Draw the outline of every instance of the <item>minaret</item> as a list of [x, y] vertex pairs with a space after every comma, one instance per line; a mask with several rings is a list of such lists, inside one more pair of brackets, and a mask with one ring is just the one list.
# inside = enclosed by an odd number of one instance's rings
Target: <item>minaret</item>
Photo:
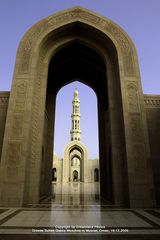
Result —
[[79, 93], [77, 89], [76, 89], [74, 93], [74, 95], [72, 103], [73, 107], [73, 111], [71, 116], [72, 120], [72, 128], [70, 132], [71, 134], [71, 141], [78, 140], [79, 142], [81, 137], [80, 122], [80, 106]]

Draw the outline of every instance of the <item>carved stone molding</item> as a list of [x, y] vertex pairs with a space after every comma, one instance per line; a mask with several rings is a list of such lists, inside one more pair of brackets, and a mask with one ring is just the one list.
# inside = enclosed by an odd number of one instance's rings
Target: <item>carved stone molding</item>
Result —
[[24, 41], [22, 48], [20, 50], [21, 60], [19, 64], [19, 67], [18, 72], [21, 73], [27, 73], [29, 69], [29, 65], [31, 54], [31, 49], [32, 51], [34, 41], [39, 38], [40, 34], [44, 32], [48, 27], [48, 26], [45, 21], [43, 21], [36, 25], [36, 28], [33, 26], [26, 35]]
[[56, 15], [56, 14], [51, 16], [47, 18], [47, 22], [49, 26], [53, 26], [61, 24], [67, 22], [71, 20], [85, 20], [94, 24], [101, 24], [101, 26], [106, 26], [106, 21], [100, 17], [90, 12], [90, 13], [83, 10], [79, 8], [69, 11], [66, 11], [62, 13]]
[[133, 55], [132, 49], [129, 41], [121, 29], [109, 20], [87, 11], [86, 11], [79, 8], [67, 11], [51, 16], [40, 22], [31, 28], [24, 38], [24, 42], [21, 51], [21, 60], [18, 73], [27, 73], [29, 69], [30, 58], [31, 56], [31, 51], [34, 45], [34, 42], [46, 31], [53, 30], [53, 28], [57, 28], [63, 24], [65, 25], [65, 24], [70, 22], [83, 20], [93, 24], [96, 26], [94, 27], [100, 27], [105, 34], [110, 33], [117, 42], [122, 52], [123, 56], [124, 72], [126, 76], [130, 76], [135, 75], [135, 71]]
[[20, 167], [19, 162], [20, 164], [20, 152], [21, 146], [19, 142], [15, 142], [13, 141], [8, 143], [7, 159], [6, 176], [7, 181], [9, 178], [11, 182], [14, 182], [18, 180], [18, 168]]
[[131, 138], [133, 143], [138, 143], [142, 142], [143, 138], [143, 134], [142, 125], [141, 115], [139, 114], [130, 114], [129, 117], [130, 126], [130, 130]]
[[[36, 84], [35, 90], [36, 88], [34, 99], [33, 117], [32, 125], [31, 142], [31, 152], [30, 167], [34, 168], [36, 163], [37, 162], [38, 162], [41, 157], [41, 156], [38, 155], [39, 151], [38, 152], [39, 146], [38, 138], [39, 130], [39, 118], [40, 100], [39, 102], [40, 97], [41, 85], [41, 81], [40, 74], [41, 76], [41, 71], [39, 71], [37, 77], [36, 75], [36, 80], [35, 84]], [[39, 69], [42, 69], [43, 61], [43, 53], [42, 56], [40, 58], [39, 65]]]
[[16, 92], [15, 101], [14, 112], [20, 113], [19, 112], [23, 113], [22, 112], [24, 111], [25, 107], [26, 100], [27, 94], [27, 82], [23, 81], [21, 82], [19, 82], [16, 87]]
[[20, 139], [22, 137], [23, 125], [23, 114], [16, 114], [12, 116], [14, 117], [13, 118], [11, 126], [11, 138], [15, 140], [16, 139]]
[[125, 74], [126, 76], [135, 75], [135, 71], [133, 63], [134, 63], [133, 57], [133, 53], [128, 40], [124, 34], [121, 30], [121, 29], [116, 26], [111, 22], [110, 22], [107, 27], [106, 30], [111, 33], [118, 43], [121, 50], [123, 54], [123, 61], [125, 70]]
[[138, 89], [135, 83], [128, 83], [127, 86], [127, 95], [128, 107], [128, 111], [131, 112], [136, 113], [140, 111], [139, 101], [138, 90]]
[[6, 93], [0, 93], [0, 107], [2, 105], [6, 105], [4, 106], [8, 105], [9, 99], [9, 93], [4, 94]]
[[150, 95], [144, 95], [144, 103], [146, 108], [160, 108], [160, 96], [156, 95], [155, 96], [153, 95], [148, 96]]

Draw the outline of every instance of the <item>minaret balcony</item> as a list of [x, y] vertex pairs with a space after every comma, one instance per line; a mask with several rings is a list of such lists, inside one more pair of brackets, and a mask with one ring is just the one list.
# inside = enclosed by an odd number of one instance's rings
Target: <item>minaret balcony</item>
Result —
[[75, 116], [79, 117], [82, 115], [79, 113], [73, 113], [72, 112], [71, 117], [77, 117]]
[[77, 129], [75, 131], [74, 129], [70, 131], [70, 134], [76, 133], [80, 133], [81, 135], [82, 131]]

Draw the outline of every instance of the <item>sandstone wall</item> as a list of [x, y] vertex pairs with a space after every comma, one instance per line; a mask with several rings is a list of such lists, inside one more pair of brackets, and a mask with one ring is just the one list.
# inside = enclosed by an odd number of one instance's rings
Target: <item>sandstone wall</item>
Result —
[[156, 193], [156, 196], [157, 204], [160, 205], [160, 95], [144, 95], [144, 100], [145, 104], [146, 112], [148, 127], [149, 140], [150, 144], [151, 156], [153, 167], [154, 177], [154, 181]]
[[[144, 100], [146, 112], [147, 120], [148, 127], [149, 141], [150, 146], [152, 163], [153, 165], [154, 181], [156, 193], [157, 204], [160, 205], [160, 95], [144, 95]], [[3, 142], [4, 132], [7, 113], [8, 105], [9, 98], [10, 92], [0, 92], [0, 158], [1, 160], [1, 155]]]
[[9, 92], [0, 92], [0, 160], [1, 158], [2, 147], [3, 141], [4, 133], [6, 118], [8, 106], [9, 96]]

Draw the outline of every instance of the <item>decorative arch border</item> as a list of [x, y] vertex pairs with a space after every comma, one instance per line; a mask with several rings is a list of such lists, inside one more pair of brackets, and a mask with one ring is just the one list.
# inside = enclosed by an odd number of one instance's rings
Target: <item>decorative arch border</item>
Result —
[[18, 73], [21, 74], [28, 73], [30, 68], [31, 58], [35, 48], [35, 45], [40, 44], [45, 37], [51, 32], [54, 31], [62, 26], [75, 22], [82, 22], [89, 25], [94, 27], [105, 33], [113, 42], [116, 47], [119, 51], [118, 54], [122, 59], [124, 71], [123, 74], [126, 76], [136, 76], [137, 74], [136, 67], [135, 63], [137, 59], [136, 51], [133, 43], [126, 32], [122, 29], [116, 24], [112, 21], [99, 15], [88, 10], [84, 9], [80, 7], [76, 7], [53, 15], [46, 18], [42, 20], [36, 24], [26, 33], [21, 42], [18, 51], [18, 55], [21, 54], [21, 61], [18, 68]]

